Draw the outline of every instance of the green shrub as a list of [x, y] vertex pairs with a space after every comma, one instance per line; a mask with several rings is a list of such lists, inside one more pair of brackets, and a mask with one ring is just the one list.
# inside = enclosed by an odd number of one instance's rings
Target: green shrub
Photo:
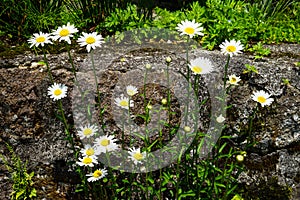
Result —
[[62, 7], [63, 0], [42, 0], [38, 1], [32, 0], [23, 0], [19, 1], [13, 0], [4, 0], [0, 2], [0, 11], [1, 9], [0, 17], [0, 21], [1, 31], [11, 35], [15, 40], [16, 38], [21, 39], [28, 38], [33, 33], [39, 31], [50, 31], [57, 23], [60, 19], [60, 14]]
[[36, 189], [33, 187], [34, 183], [32, 179], [33, 175], [34, 177], [34, 172], [28, 173], [27, 170], [27, 162], [23, 163], [18, 155], [17, 156], [12, 148], [12, 147], [7, 144], [8, 149], [11, 154], [11, 160], [9, 161], [5, 159], [3, 155], [0, 154], [0, 157], [3, 161], [7, 169], [11, 174], [11, 178], [13, 182], [13, 186], [11, 196], [11, 200], [22, 200], [34, 197], [36, 197]]

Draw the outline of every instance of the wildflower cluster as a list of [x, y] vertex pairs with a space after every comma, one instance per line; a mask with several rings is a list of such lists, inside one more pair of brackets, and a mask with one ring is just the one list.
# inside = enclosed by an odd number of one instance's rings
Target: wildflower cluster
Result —
[[126, 92], [129, 97], [125, 97], [124, 94], [121, 94], [121, 96], [116, 98], [115, 100], [115, 104], [120, 107], [125, 109], [129, 109], [129, 108], [134, 106], [134, 104], [133, 100], [130, 100], [130, 96], [131, 97], [138, 93], [138, 92], [137, 88], [131, 85], [130, 85], [126, 87]]
[[[178, 25], [176, 29], [180, 31], [180, 35], [187, 35], [191, 38], [198, 35], [203, 36], [204, 34], [202, 33], [203, 29], [200, 23], [196, 23], [193, 19], [193, 21], [184, 20]], [[212, 72], [214, 68], [211, 61], [206, 58], [201, 57], [195, 59], [190, 62], [189, 67], [192, 72], [196, 75], [201, 74], [206, 74]], [[244, 47], [243, 46], [240, 41], [232, 40], [226, 40], [221, 44], [219, 45], [222, 54], [232, 57], [235, 55], [241, 54]], [[270, 97], [271, 95], [262, 90], [257, 92], [253, 92], [252, 99], [257, 102], [263, 107], [268, 106], [274, 101]], [[233, 74], [228, 76], [228, 83], [231, 85], [237, 85], [241, 80], [239, 76]], [[224, 121], [221, 115], [218, 117], [218, 121]]]
[[[82, 140], [89, 142], [79, 151], [81, 154], [76, 163], [81, 166], [92, 168], [97, 167], [95, 170], [90, 173], [86, 174], [90, 183], [101, 179], [108, 174], [107, 170], [104, 168], [98, 168], [97, 165], [99, 166], [98, 157], [110, 152], [119, 150], [119, 146], [117, 143], [117, 139], [110, 135], [100, 135], [100, 131], [96, 125], [87, 124], [80, 126], [77, 132], [77, 136]], [[71, 40], [78, 31], [78, 29], [74, 25], [68, 24], [59, 27], [51, 33], [42, 33], [42, 32], [33, 34], [33, 37], [28, 40], [30, 47], [43, 47], [47, 44], [53, 44], [53, 41], [57, 41], [61, 42], [64, 41], [71, 45]], [[84, 33], [76, 40], [80, 46], [86, 46], [87, 52], [89, 52], [97, 47], [101, 47], [102, 43], [104, 43], [102, 36], [95, 32], [91, 33]], [[59, 83], [53, 83], [48, 89], [48, 95], [55, 101], [60, 100], [67, 96], [67, 91], [68, 87], [66, 85]], [[128, 109], [134, 105], [132, 100], [129, 99], [138, 92], [136, 87], [130, 85], [126, 87], [126, 94], [130, 97], [124, 97], [124, 95], [115, 99], [115, 103], [122, 108]], [[136, 164], [141, 163], [145, 156], [145, 152], [141, 153], [140, 148], [136, 148], [132, 147], [128, 154], [130, 159]]]
[[[58, 42], [65, 41], [69, 44], [71, 44], [71, 39], [74, 35], [73, 34], [77, 33], [78, 31], [79, 30], [69, 23], [66, 24], [68, 25], [64, 25], [60, 27], [59, 27], [51, 33], [43, 33], [41, 32], [33, 34], [33, 37], [28, 40], [29, 44], [30, 44], [30, 48], [33, 46], [38, 47], [40, 44], [42, 47], [46, 44], [53, 44], [51, 40], [56, 41], [60, 41]], [[77, 41], [80, 45], [81, 46], [86, 46], [87, 51], [89, 52], [97, 47], [99, 47], [104, 43], [103, 38], [102, 36], [97, 34], [97, 32], [89, 33], [84, 33], [83, 31], [82, 35]]]
[[[112, 172], [108, 170], [99, 162], [99, 158], [107, 158], [108, 154], [116, 153], [121, 150], [118, 140], [111, 133], [104, 135], [99, 127], [95, 124], [90, 124], [86, 123], [78, 127], [76, 134], [84, 143], [84, 147], [79, 149], [79, 155], [76, 163], [78, 167], [83, 167], [86, 173], [84, 174], [88, 182], [99, 181]], [[61, 42], [65, 41], [69, 46], [78, 30], [73, 24], [68, 23], [49, 33], [35, 33], [28, 41], [31, 47], [43, 47], [47, 44], [51, 44], [55, 41]], [[224, 68], [224, 88], [226, 91], [225, 95], [221, 97], [225, 102], [227, 93], [231, 87], [237, 87], [242, 81], [240, 77], [235, 74], [227, 75], [230, 58], [237, 55], [241, 54], [244, 47], [241, 42], [234, 40], [226, 41], [219, 45], [222, 54], [227, 55], [227, 62]], [[187, 79], [189, 83], [194, 80], [195, 92], [197, 95], [200, 75], [206, 75], [213, 72], [215, 69], [213, 62], [209, 59], [204, 57], [198, 57], [188, 62], [186, 66], [188, 71]], [[132, 85], [128, 85], [122, 94], [114, 99], [114, 104], [120, 108], [127, 112], [135, 105], [132, 97], [139, 93], [138, 88]], [[200, 23], [195, 22], [195, 20], [190, 21], [186, 20], [178, 24], [176, 29], [189, 40], [197, 36], [203, 36], [204, 34]], [[95, 32], [91, 33], [84, 33], [77, 39], [77, 43], [82, 47], [86, 47], [88, 53], [105, 43], [103, 37]], [[53, 82], [48, 89], [48, 94], [53, 101], [58, 101], [61, 109], [61, 113], [63, 113], [61, 103], [61, 99], [67, 97], [68, 87], [63, 84]], [[146, 159], [147, 153], [143, 152], [141, 148], [131, 147], [127, 153], [127, 159], [136, 165], [140, 166]], [[269, 93], [262, 90], [254, 92], [250, 98], [260, 104], [262, 107], [271, 105], [274, 100]], [[220, 124], [224, 123], [227, 119], [222, 115], [226, 112], [222, 112], [223, 114], [218, 113], [215, 117], [215, 121]], [[170, 105], [170, 95], [168, 98], [160, 100], [163, 106]], [[243, 162], [246, 152], [235, 157], [238, 162]], [[192, 132], [192, 128], [186, 125], [183, 129], [186, 134]], [[168, 66], [172, 60], [170, 57], [166, 57], [166, 62]], [[154, 108], [149, 104], [144, 108], [149, 110]], [[151, 69], [151, 65], [147, 64], [145, 69]], [[65, 117], [63, 115], [64, 124], [67, 125]], [[179, 170], [176, 175], [179, 181]], [[190, 76], [194, 76], [194, 79], [190, 79]]]

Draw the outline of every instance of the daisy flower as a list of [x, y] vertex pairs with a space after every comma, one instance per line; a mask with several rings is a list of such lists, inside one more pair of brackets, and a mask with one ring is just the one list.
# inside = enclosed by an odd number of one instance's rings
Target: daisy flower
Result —
[[97, 35], [97, 32], [90, 33], [86, 33], [82, 32], [83, 36], [82, 36], [76, 41], [78, 42], [80, 46], [86, 46], [87, 51], [90, 52], [91, 48], [94, 49], [96, 49], [96, 47], [101, 47], [101, 44], [104, 43], [103, 38], [101, 35]]
[[119, 97], [115, 99], [115, 104], [125, 109], [129, 109], [129, 107], [133, 107], [134, 105], [132, 100], [130, 100], [130, 103], [128, 98], [123, 96], [122, 94], [120, 98]]
[[75, 162], [80, 166], [87, 166], [92, 167], [95, 165], [93, 164], [98, 164], [98, 163], [95, 156], [86, 156], [82, 158], [79, 158], [79, 161]]
[[196, 23], [195, 20], [191, 21], [185, 20], [186, 21], [181, 21], [181, 23], [177, 25], [176, 29], [181, 32], [180, 35], [187, 35], [191, 38], [197, 35], [203, 36], [204, 35], [201, 31], [204, 29], [202, 28], [200, 23]]
[[206, 58], [201, 57], [196, 59], [195, 59], [191, 61], [189, 66], [191, 70], [194, 74], [206, 74], [211, 72], [214, 68], [214, 67], [211, 61], [210, 60]]
[[58, 38], [60, 42], [61, 41], [63, 40], [69, 43], [70, 45], [71, 43], [71, 42], [70, 38], [74, 36], [71, 34], [78, 32], [78, 29], [73, 26], [75, 25], [70, 25], [69, 21], [67, 24], [68, 25], [64, 25], [61, 27], [57, 27], [59, 28], [52, 33], [53, 34], [52, 39], [56, 41]]
[[51, 44], [52, 44], [51, 39], [50, 41], [51, 37], [50, 34], [46, 33], [38, 32], [40, 33], [37, 33], [33, 34], [33, 38], [32, 36], [28, 41], [31, 45], [30, 44], [30, 49], [33, 45], [34, 46], [38, 47], [40, 44], [43, 48], [44, 44], [50, 43]]
[[261, 90], [257, 92], [253, 92], [253, 95], [251, 96], [253, 100], [261, 104], [262, 107], [266, 106], [264, 105], [268, 106], [272, 103], [274, 99], [273, 98], [269, 98], [271, 95], [267, 93], [262, 90]]
[[118, 145], [114, 142], [116, 142], [116, 139], [112, 136], [101, 136], [98, 138], [96, 138], [94, 143], [95, 145], [96, 150], [100, 153], [104, 153], [118, 149]]
[[132, 96], [138, 93], [138, 89], [135, 87], [131, 85], [130, 85], [126, 87], [127, 94], [130, 96]]
[[94, 135], [98, 130], [98, 128], [94, 125], [88, 125], [86, 126], [81, 126], [79, 131], [78, 134], [80, 138], [81, 139], [88, 138]]
[[239, 42], [241, 41], [238, 41], [232, 40], [228, 42], [226, 39], [225, 42], [224, 42], [218, 46], [221, 48], [221, 52], [226, 55], [230, 55], [231, 58], [234, 55], [236, 55], [243, 52], [240, 51], [243, 50], [243, 45]]
[[241, 80], [239, 76], [237, 78], [237, 76], [233, 74], [233, 75], [228, 76], [229, 80], [229, 83], [232, 85], [238, 85], [238, 82]]
[[96, 148], [91, 146], [92, 145], [87, 145], [82, 149], [79, 151], [85, 156], [95, 156], [100, 154], [99, 150], [98, 152]]
[[144, 160], [146, 156], [146, 152], [140, 152], [140, 148], [137, 149], [133, 147], [133, 148], [128, 149], [130, 150], [129, 155], [130, 153], [130, 158], [137, 166], [137, 164], [142, 162], [143, 158]]
[[93, 182], [101, 179], [107, 175], [107, 170], [105, 169], [98, 169], [96, 170], [92, 173], [85, 175], [89, 177], [91, 177], [86, 180], [89, 182]]
[[51, 99], [52, 97], [54, 101], [57, 100], [61, 99], [67, 96], [67, 86], [63, 85], [65, 84], [60, 84], [54, 83], [53, 85], [48, 88], [48, 95], [49, 95]]

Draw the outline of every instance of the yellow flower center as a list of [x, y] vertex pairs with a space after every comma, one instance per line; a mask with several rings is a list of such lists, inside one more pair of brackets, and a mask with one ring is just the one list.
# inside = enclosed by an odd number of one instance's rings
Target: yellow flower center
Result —
[[36, 38], [36, 42], [40, 43], [45, 42], [46, 38], [43, 36], [38, 37]]
[[93, 131], [91, 130], [93, 129], [87, 128], [83, 130], [83, 134], [86, 136], [92, 134]]
[[86, 157], [81, 161], [85, 164], [91, 164], [92, 162], [92, 158], [88, 157]]
[[59, 33], [60, 36], [63, 37], [68, 36], [70, 33], [68, 29], [62, 29]]
[[61, 89], [58, 89], [54, 90], [53, 94], [56, 96], [58, 96], [62, 94], [62, 90]]
[[236, 47], [231, 45], [229, 46], [227, 46], [226, 49], [228, 52], [235, 52], [236, 51]]
[[203, 70], [201, 67], [197, 66], [193, 66], [192, 69], [193, 72], [197, 74], [200, 74]]
[[127, 91], [128, 95], [133, 96], [135, 93], [135, 91], [131, 89], [128, 89]]
[[186, 27], [188, 28], [185, 28], [184, 32], [186, 32], [188, 34], [194, 34], [195, 33], [195, 29], [191, 27]]
[[128, 107], [128, 101], [124, 100], [122, 100], [121, 102], [120, 100], [120, 105], [123, 107]]
[[103, 146], [108, 146], [110, 144], [110, 140], [106, 139], [104, 139], [99, 143]]
[[266, 102], [266, 98], [262, 96], [259, 96], [257, 99], [259, 103], [265, 103]]
[[236, 78], [232, 77], [230, 81], [231, 83], [235, 83], [236, 82]]
[[86, 150], [86, 155], [88, 156], [90, 156], [94, 155], [94, 149], [90, 148]]
[[101, 170], [96, 170], [95, 172], [94, 170], [93, 177], [98, 178], [101, 176], [103, 175], [101, 174], [103, 174]]
[[96, 41], [94, 37], [87, 37], [86, 39], [86, 43], [91, 44], [95, 43]]
[[142, 160], [143, 158], [143, 154], [141, 153], [136, 153], [132, 156], [137, 160]]

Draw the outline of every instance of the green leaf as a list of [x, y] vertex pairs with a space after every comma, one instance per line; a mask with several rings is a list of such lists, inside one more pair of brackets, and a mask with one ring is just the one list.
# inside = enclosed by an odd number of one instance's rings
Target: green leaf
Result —
[[34, 187], [31, 191], [29, 196], [30, 198], [35, 197], [37, 196], [36, 191], [36, 189]]
[[24, 194], [25, 190], [24, 189], [16, 193], [16, 199], [18, 199]]
[[221, 153], [225, 147], [226, 147], [227, 143], [224, 143], [220, 148], [218, 152], [219, 153]]

